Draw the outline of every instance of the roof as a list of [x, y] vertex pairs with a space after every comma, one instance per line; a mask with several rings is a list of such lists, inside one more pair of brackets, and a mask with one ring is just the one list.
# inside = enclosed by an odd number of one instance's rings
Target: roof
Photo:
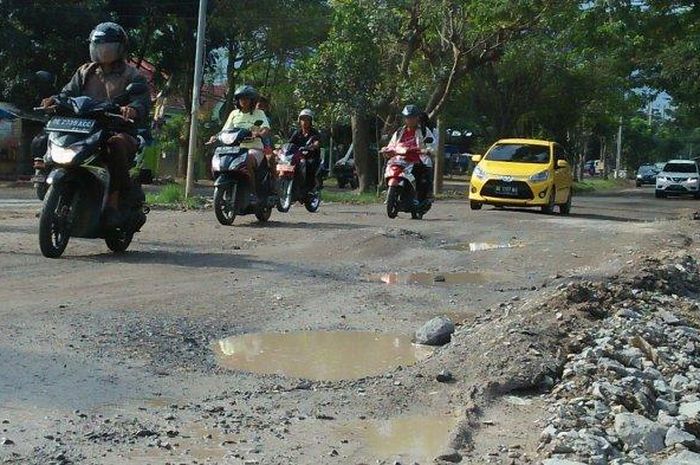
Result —
[[501, 139], [496, 142], [496, 144], [523, 144], [540, 145], [544, 145], [548, 146], [554, 143], [553, 141], [542, 140], [538, 139], [514, 138], [508, 139]]
[[687, 164], [695, 164], [696, 162], [695, 160], [681, 159], [675, 159], [673, 160], [669, 160], [666, 162], [665, 163]]

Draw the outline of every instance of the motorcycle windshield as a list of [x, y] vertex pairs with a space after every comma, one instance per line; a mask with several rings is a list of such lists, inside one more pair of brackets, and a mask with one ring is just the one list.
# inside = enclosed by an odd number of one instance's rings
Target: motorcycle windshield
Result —
[[70, 103], [74, 111], [77, 116], [83, 116], [100, 111], [106, 111], [112, 104], [98, 100], [85, 96], [78, 97], [70, 98]]

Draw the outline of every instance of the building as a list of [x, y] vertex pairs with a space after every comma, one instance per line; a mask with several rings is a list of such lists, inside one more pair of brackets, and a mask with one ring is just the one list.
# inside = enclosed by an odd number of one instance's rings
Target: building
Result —
[[12, 181], [28, 179], [33, 175], [31, 148], [31, 141], [37, 134], [41, 132], [45, 124], [44, 116], [24, 111], [8, 103], [0, 102], [0, 180]]

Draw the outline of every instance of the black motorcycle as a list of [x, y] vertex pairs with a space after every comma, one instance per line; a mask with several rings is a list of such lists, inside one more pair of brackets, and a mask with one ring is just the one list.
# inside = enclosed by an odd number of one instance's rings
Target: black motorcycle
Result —
[[309, 167], [312, 162], [310, 148], [306, 146], [302, 147], [290, 143], [284, 145], [278, 155], [276, 167], [278, 176], [278, 183], [279, 201], [277, 205], [278, 211], [284, 213], [289, 211], [292, 205], [296, 202], [302, 203], [308, 211], [313, 213], [317, 211], [320, 205], [320, 193], [318, 189], [309, 189], [308, 177], [312, 176], [320, 187], [322, 178], [322, 166], [318, 167], [315, 173], [309, 173]]
[[[215, 215], [221, 225], [232, 225], [237, 215], [245, 215], [254, 214], [259, 222], [267, 222], [271, 215], [272, 209], [277, 203], [277, 197], [274, 193], [272, 176], [266, 160], [262, 161], [257, 168], [255, 174], [256, 179], [251, 179], [247, 167], [248, 149], [239, 146], [242, 142], [251, 140], [252, 134], [249, 129], [234, 128], [220, 132], [216, 139], [219, 145], [215, 150], [212, 159], [212, 173], [215, 179], [214, 202]], [[263, 121], [259, 121], [254, 124], [259, 127]]]
[[[46, 180], [48, 187], [40, 217], [39, 232], [39, 241], [42, 254], [50, 259], [62, 256], [70, 237], [103, 238], [111, 251], [124, 252], [131, 243], [134, 234], [145, 224], [148, 209], [145, 205], [145, 196], [138, 178], [132, 180], [132, 189], [119, 200], [126, 219], [117, 227], [105, 226], [104, 212], [110, 189], [110, 175], [103, 161], [106, 152], [106, 141], [116, 133], [126, 132], [137, 138], [140, 145], [139, 155], [145, 143], [133, 122], [125, 119], [119, 113], [119, 104], [128, 102], [131, 97], [148, 91], [146, 84], [132, 83], [126, 89], [125, 94], [114, 99], [114, 103], [98, 101], [88, 97], [68, 97], [60, 95], [56, 98], [55, 115], [47, 122], [48, 144], [44, 163], [52, 168]], [[132, 163], [139, 168], [142, 160], [140, 154]]]

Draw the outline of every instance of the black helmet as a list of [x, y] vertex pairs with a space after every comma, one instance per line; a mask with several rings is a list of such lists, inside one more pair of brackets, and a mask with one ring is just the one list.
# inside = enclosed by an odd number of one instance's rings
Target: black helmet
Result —
[[405, 106], [401, 113], [403, 117], [416, 117], [420, 116], [421, 112], [421, 110], [415, 105], [411, 104]]
[[124, 29], [118, 24], [111, 22], [105, 22], [96, 26], [90, 34], [90, 54], [92, 61], [102, 64], [107, 64], [125, 59], [128, 42], [128, 37]]
[[258, 100], [259, 95], [256, 89], [249, 85], [244, 85], [239, 87], [235, 91], [234, 96], [234, 100], [239, 100], [240, 98], [247, 97], [251, 99], [254, 103]]

